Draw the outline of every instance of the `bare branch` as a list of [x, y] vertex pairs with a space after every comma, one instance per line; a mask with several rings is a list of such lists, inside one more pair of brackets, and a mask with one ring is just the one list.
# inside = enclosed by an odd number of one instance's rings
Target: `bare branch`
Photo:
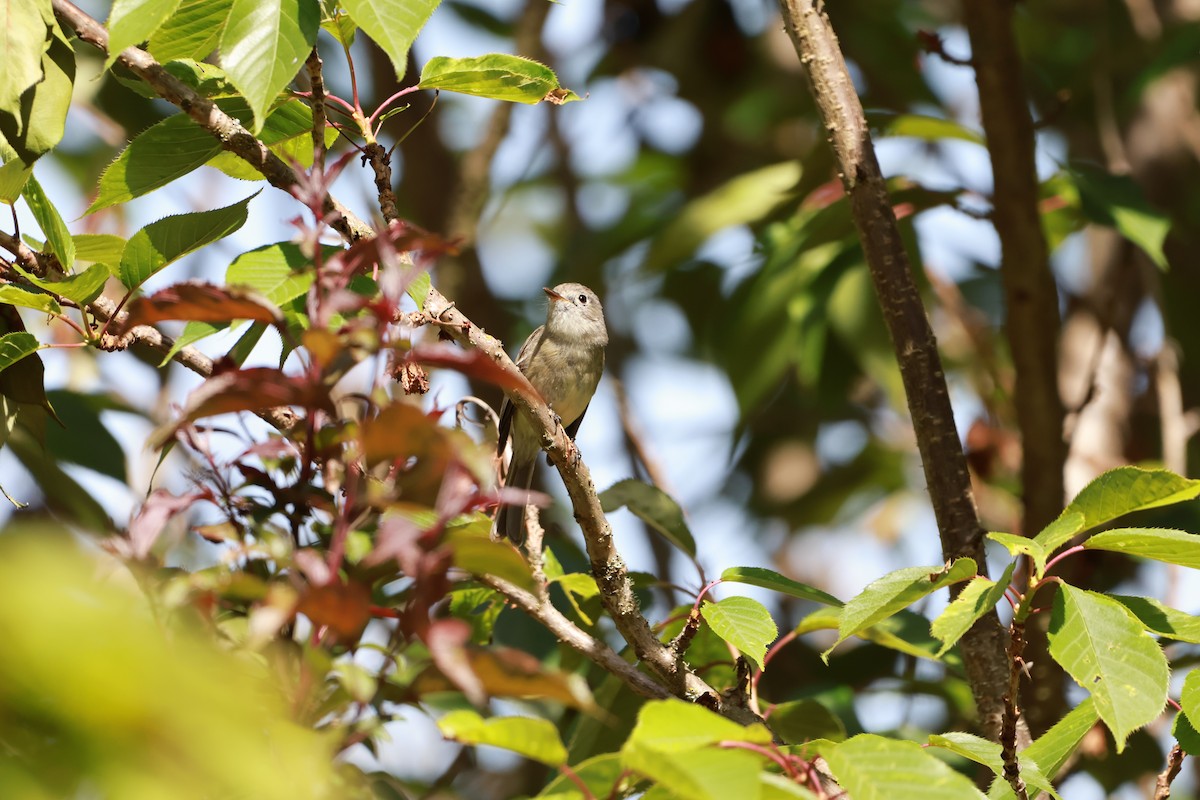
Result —
[[[834, 33], [817, 0], [779, 0], [784, 21], [811, 85], [824, 125], [828, 131], [885, 320], [897, 356], [945, 558], [972, 557], [985, 573], [982, 529], [976, 513], [966, 461], [955, 425], [940, 355], [915, 282], [873, 147], [865, 117]], [[994, 739], [999, 734], [1008, 675], [1003, 632], [994, 611], [982, 618], [961, 640], [965, 666], [985, 732]]]
[[1067, 450], [1063, 436], [1064, 410], [1058, 389], [1057, 346], [1046, 347], [1047, 340], [1057, 345], [1060, 327], [1057, 288], [1049, 266], [1048, 250], [1038, 213], [1039, 187], [1036, 173], [1034, 127], [1022, 81], [1020, 60], [1012, 28], [1015, 8], [1009, 0], [976, 0], [964, 4], [963, 13], [972, 44], [972, 59], [979, 88], [982, 120], [994, 174], [993, 221], [1001, 242], [1003, 280], [1006, 302], [1006, 330], [1015, 369], [1014, 401], [1023, 444], [1022, 475], [1025, 509], [1024, 531], [1031, 536], [1056, 518], [1064, 504], [1063, 473]]

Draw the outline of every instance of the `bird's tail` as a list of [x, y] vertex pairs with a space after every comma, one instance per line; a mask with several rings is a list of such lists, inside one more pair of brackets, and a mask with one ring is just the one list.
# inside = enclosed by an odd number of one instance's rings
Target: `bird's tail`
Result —
[[[495, 522], [497, 533], [506, 537], [519, 547], [523, 546], [526, 540], [525, 517], [526, 504], [505, 504], [498, 509]], [[531, 487], [536, 464], [536, 457], [520, 464], [515, 461], [511, 464], [505, 483], [507, 487], [527, 492]]]

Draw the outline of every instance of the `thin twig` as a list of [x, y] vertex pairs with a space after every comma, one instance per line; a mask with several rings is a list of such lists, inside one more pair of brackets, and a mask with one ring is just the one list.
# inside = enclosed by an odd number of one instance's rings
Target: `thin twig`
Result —
[[1021, 776], [1017, 752], [1017, 729], [1020, 712], [1019, 702], [1020, 678], [1024, 673], [1022, 655], [1024, 648], [1024, 624], [1015, 620], [1010, 624], [1010, 642], [1008, 655], [1010, 668], [1008, 689], [1004, 697], [1004, 715], [1000, 735], [1000, 742], [1002, 749], [1003, 775], [1018, 800], [1029, 800], [1026, 785]]
[[1154, 800], [1168, 800], [1171, 795], [1171, 784], [1181, 770], [1184, 757], [1184, 753], [1180, 745], [1176, 743], [1169, 753], [1166, 766], [1157, 778], [1154, 796]]
[[323, 174], [326, 154], [325, 133], [327, 123], [326, 98], [322, 69], [322, 61], [315, 45], [305, 63], [310, 85], [309, 97], [312, 116], [313, 171], [317, 174]]

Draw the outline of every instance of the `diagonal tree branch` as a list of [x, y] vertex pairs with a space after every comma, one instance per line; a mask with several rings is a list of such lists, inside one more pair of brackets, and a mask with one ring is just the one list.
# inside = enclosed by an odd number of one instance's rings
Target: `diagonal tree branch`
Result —
[[[966, 461], [955, 425], [946, 382], [935, 340], [918, 291], [874, 151], [864, 113], [835, 36], [819, 0], [780, 0], [782, 15], [814, 95], [836, 157], [876, 291], [899, 364], [933, 509], [938, 523], [945, 558], [972, 557], [984, 573], [983, 531], [976, 513]], [[999, 735], [1008, 676], [1004, 637], [994, 610], [978, 622], [962, 639], [963, 657], [984, 730], [993, 740]]]

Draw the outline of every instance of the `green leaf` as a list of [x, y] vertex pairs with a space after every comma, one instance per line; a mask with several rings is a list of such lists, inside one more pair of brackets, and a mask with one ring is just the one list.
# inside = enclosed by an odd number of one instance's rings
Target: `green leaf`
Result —
[[[277, 305], [282, 306], [306, 293], [313, 283], [315, 272], [312, 260], [304, 255], [299, 245], [292, 242], [280, 242], [263, 246], [243, 253], [236, 257], [227, 270], [225, 278], [227, 284], [249, 286]], [[324, 254], [327, 259], [340, 250], [336, 247], [324, 247]]]
[[984, 797], [969, 779], [927, 753], [914, 742], [894, 740], [871, 734], [861, 734], [822, 752], [842, 789], [852, 798], [875, 798], [891, 800], [961, 800]]
[[721, 575], [722, 581], [739, 583], [756, 586], [783, 593], [793, 597], [831, 606], [842, 606], [843, 602], [825, 592], [781, 575], [770, 569], [758, 567], [729, 567]]
[[[271, 111], [258, 138], [285, 162], [295, 161], [307, 169], [312, 166], [314, 156], [311, 136], [313, 123], [311, 109], [298, 99], [289, 99]], [[233, 178], [251, 181], [264, 181], [263, 175], [246, 161], [228, 151], [220, 151], [205, 163], [209, 166], [216, 168]], [[332, 145], [338, 137], [337, 129], [328, 126], [325, 132], [325, 142], [327, 147]]]
[[1113, 599], [1119, 602], [1132, 612], [1148, 630], [1160, 636], [1179, 641], [1200, 644], [1200, 617], [1171, 608], [1151, 598], [1113, 595]]
[[[708, 749], [700, 753], [657, 752], [640, 748], [626, 748], [622, 753], [622, 761], [626, 768], [655, 782], [665, 793], [657, 795], [658, 798], [697, 800], [729, 800], [734, 797], [743, 800], [759, 800], [761, 759], [747, 751]], [[653, 797], [653, 788], [642, 796], [647, 800]]]
[[809, 790], [787, 776], [764, 772], [760, 772], [759, 777], [761, 784], [761, 795], [760, 800], [817, 800], [817, 796]]
[[[930, 635], [928, 619], [912, 611], [903, 610], [857, 633], [857, 637], [914, 657], [936, 660], [940, 642]], [[815, 630], [838, 630], [843, 609], [834, 607], [820, 609], [804, 618], [794, 630], [798, 635]]]
[[36, 85], [42, 78], [42, 58], [49, 33], [47, 19], [53, 16], [50, 0], [27, 0], [23, 2], [0, 2], [0, 29], [7, 34], [0, 38], [0, 63], [4, 64], [4, 80], [0, 81], [0, 112], [19, 113], [20, 97], [26, 90]]
[[332, 16], [330, 16], [330, 7], [326, 5], [323, 9], [323, 17], [321, 23], [321, 27], [334, 37], [343, 48], [348, 49], [353, 45], [358, 28], [354, 20], [343, 10], [335, 6], [332, 10]]
[[195, 170], [221, 151], [220, 142], [184, 114], [176, 114], [162, 120], [139, 134], [102, 173], [95, 199], [84, 214], [89, 214], [149, 193]]
[[893, 114], [889, 112], [873, 111], [867, 114], [871, 125], [879, 128], [879, 137], [902, 137], [919, 139], [930, 142], [936, 142], [947, 139], [956, 139], [982, 145], [986, 143], [983, 134], [951, 120], [919, 114]]
[[77, 260], [89, 263], [111, 264], [118, 265], [126, 244], [126, 240], [120, 236], [109, 234], [75, 234], [73, 238]]
[[726, 800], [730, 798], [752, 798], [757, 796], [761, 759], [745, 751], [722, 750], [711, 747], [719, 742], [734, 741], [766, 745], [771, 741], [771, 733], [761, 723], [743, 727], [699, 706], [676, 699], [648, 701], [638, 715], [638, 721], [622, 749], [621, 756], [625, 767], [651, 779], [677, 796], [695, 800]]
[[167, 265], [185, 255], [238, 230], [247, 221], [247, 205], [259, 192], [227, 207], [208, 211], [169, 216], [147, 225], [131, 237], [123, 253], [118, 275], [129, 289], [136, 289], [147, 279]]
[[111, 274], [105, 264], [93, 264], [83, 272], [68, 276], [58, 282], [43, 279], [21, 270], [22, 276], [35, 285], [55, 294], [80, 304], [90, 304], [102, 291]]
[[174, 14], [149, 38], [149, 52], [162, 63], [180, 59], [192, 59], [200, 61], [208, 57], [216, 48], [227, 21], [233, 0], [183, 0]]
[[0, 335], [0, 372], [11, 367], [18, 362], [40, 349], [40, 344], [34, 335], [26, 332], [18, 332]]
[[626, 743], [626, 747], [640, 747], [663, 753], [691, 751], [724, 741], [737, 741], [768, 745], [772, 740], [772, 733], [762, 724], [742, 726], [700, 706], [677, 699], [647, 701], [639, 713], [637, 722]]
[[428, 271], [421, 271], [410, 283], [407, 289], [407, 293], [412, 300], [416, 303], [418, 308], [424, 309], [425, 302], [432, 287], [431, 278]]
[[188, 321], [180, 335], [176, 338], [173, 346], [164, 357], [158, 366], [161, 368], [171, 361], [174, 356], [185, 347], [214, 334], [230, 327], [229, 323], [215, 323]]
[[533, 760], [553, 767], [566, 763], [567, 753], [555, 727], [549, 720], [538, 718], [514, 717], [501, 717], [485, 719], [472, 710], [455, 710], [438, 720], [438, 727], [446, 738], [466, 744], [477, 745], [489, 745], [513, 751]]
[[229, 78], [249, 104], [254, 118], [252, 132], [257, 134], [262, 128], [269, 109], [279, 94], [292, 80], [300, 69], [315, 43], [320, 18], [318, 0], [234, 0], [220, 43], [221, 64]]
[[1046, 554], [1041, 545], [1034, 540], [1026, 537], [1007, 533], [991, 532], [987, 534], [987, 538], [997, 542], [1006, 548], [1012, 556], [1028, 555], [1040, 564], [1044, 564], [1046, 560]]
[[[1046, 554], [1051, 554], [1077, 534], [1132, 512], [1169, 505], [1200, 497], [1200, 480], [1189, 480], [1167, 470], [1124, 466], [1104, 473], [1088, 484], [1067, 507], [1059, 518], [1034, 538]], [[1044, 569], [1044, 563], [1039, 563], [1039, 569]]]
[[657, 488], [636, 479], [629, 478], [618, 482], [599, 495], [602, 508], [607, 514], [625, 507], [676, 547], [692, 557], [696, 556], [696, 545], [679, 506], [669, 495]]
[[900, 611], [920, 599], [943, 587], [966, 580], [976, 574], [976, 563], [971, 559], [962, 557], [949, 566], [914, 567], [897, 570], [871, 583], [858, 595], [850, 600], [842, 610], [837, 641], [821, 655], [826, 661], [829, 653], [844, 640]]
[[1098, 167], [1076, 163], [1069, 172], [1078, 189], [1083, 212], [1093, 222], [1114, 228], [1123, 236], [1145, 252], [1154, 264], [1164, 271], [1169, 266], [1162, 246], [1171, 227], [1170, 218], [1150, 207], [1140, 186], [1130, 176], [1111, 174]]
[[594, 625], [595, 621], [590, 614], [585, 611], [581, 604], [591, 599], [599, 596], [599, 588], [593, 576], [583, 573], [569, 573], [551, 579], [551, 583], [556, 583], [562, 588], [568, 600], [579, 617], [588, 626]]
[[46, 394], [62, 422], [62, 426], [48, 426], [46, 433], [46, 449], [61, 461], [69, 461], [124, 483], [128, 480], [125, 454], [121, 446], [100, 417], [101, 412], [109, 410], [129, 410], [105, 395], [84, 394], [73, 391], [51, 391]]
[[427, 62], [421, 74], [420, 85], [421, 89], [438, 89], [504, 101], [535, 104], [545, 99], [558, 104], [581, 99], [574, 93], [560, 86], [556, 75], [550, 68], [535, 61], [507, 54], [494, 53], [470, 58], [434, 57]]
[[446, 537], [446, 542], [453, 551], [453, 563], [460, 568], [475, 575], [494, 575], [528, 591], [534, 591], [535, 585], [528, 562], [517, 550], [507, 544], [491, 540], [489, 533], [490, 526], [485, 519], [483, 524], [461, 526], [450, 531]]
[[[24, 164], [31, 165], [39, 157], [53, 148], [61, 140], [71, 99], [75, 72], [75, 58], [72, 46], [57, 24], [49, 4], [42, 0], [37, 0], [35, 8], [42, 18], [42, 24], [38, 27], [29, 14], [19, 12], [7, 21], [18, 26], [18, 36], [29, 34], [33, 41], [13, 46], [13, 37], [3, 37], [6, 44], [0, 55], [14, 55], [18, 62], [12, 66], [4, 59], [5, 77], [0, 83], [7, 90], [0, 90], [0, 97], [8, 98], [0, 104], [0, 133]], [[35, 47], [40, 61], [35, 82], [19, 90], [15, 87], [25, 81], [29, 72], [28, 47]], [[16, 69], [21, 77], [8, 89], [10, 68]], [[5, 2], [6, 10], [14, 8], [13, 2]], [[18, 2], [17, 7], [27, 4]]]
[[943, 643], [938, 652], [939, 657], [951, 648], [970, 628], [977, 620], [994, 609], [1003, 597], [1016, 566], [1016, 562], [1011, 562], [999, 581], [992, 581], [982, 576], [976, 576], [962, 590], [959, 594], [931, 624], [931, 633]]
[[1189, 723], [1193, 720], [1200, 720], [1200, 671], [1193, 670], [1186, 675], [1180, 696], [1180, 704], [1182, 713], [1186, 715]]
[[[931, 746], [943, 748], [986, 767], [994, 773], [998, 779], [1003, 780], [1004, 767], [1001, 744], [971, 734], [959, 732], [952, 732], [944, 735], [931, 735], [928, 740]], [[1017, 756], [1021, 777], [1026, 784], [1038, 792], [1046, 792], [1056, 798], [1060, 797], [1046, 776], [1042, 773], [1037, 764], [1023, 752]]]
[[4, 304], [33, 309], [52, 314], [61, 314], [61, 307], [55, 298], [47, 294], [34, 292], [9, 284], [0, 284], [0, 304]]
[[611, 790], [623, 776], [620, 754], [615, 753], [605, 753], [587, 759], [572, 766], [573, 777], [560, 773], [535, 797], [541, 800], [557, 797], [583, 798], [575, 780], [582, 781], [594, 797], [600, 798], [614, 796]]
[[715, 633], [750, 659], [762, 670], [767, 647], [778, 637], [778, 630], [768, 610], [756, 600], [747, 597], [733, 596], [714, 602], [705, 600], [701, 608], [701, 614]]
[[398, 81], [403, 79], [406, 71], [408, 52], [419, 32], [428, 20], [441, 0], [343, 0], [342, 5], [364, 33], [377, 43], [390, 59]]
[[[19, 199], [26, 183], [32, 174], [32, 166], [24, 163], [13, 152], [11, 156], [5, 156], [4, 163], [0, 168], [0, 204], [13, 205]], [[2, 138], [0, 144], [3, 144]]]
[[1172, 734], [1184, 752], [1193, 756], [1200, 754], [1200, 733], [1195, 728], [1186, 714], [1181, 712], [1176, 714], [1172, 727]]
[[808, 740], [825, 739], [835, 742], [843, 741], [846, 737], [845, 726], [841, 720], [822, 704], [811, 698], [777, 704], [770, 710], [770, 721], [772, 729], [788, 744], [802, 744]]
[[665, 270], [691, 257], [700, 246], [714, 234], [728, 227], [757, 222], [786, 200], [795, 189], [801, 175], [799, 161], [791, 160], [738, 175], [710, 192], [689, 202], [656, 233], [644, 263], [644, 269], [651, 271]]
[[25, 186], [23, 195], [39, 227], [45, 236], [50, 250], [58, 260], [63, 270], [68, 273], [73, 272], [75, 259], [75, 245], [67, 226], [56, 208], [46, 195], [36, 177], [30, 176]]
[[1200, 568], [1200, 536], [1183, 531], [1171, 529], [1124, 528], [1105, 531], [1094, 535], [1083, 543], [1084, 548], [1122, 553], [1192, 568]]
[[1141, 623], [1123, 605], [1104, 595], [1061, 584], [1055, 598], [1049, 631], [1049, 653], [1079, 685], [1090, 692], [1099, 714], [1114, 735], [1118, 753], [1122, 751], [1129, 734], [1152, 721], [1162, 712], [1167, 697], [1168, 669], [1166, 658], [1157, 643], [1144, 633]]
[[176, 10], [180, 4], [180, 0], [114, 0], [107, 25], [109, 30], [109, 51], [105, 63], [105, 69], [111, 68], [123, 50], [131, 46], [137, 46], [147, 41]]

